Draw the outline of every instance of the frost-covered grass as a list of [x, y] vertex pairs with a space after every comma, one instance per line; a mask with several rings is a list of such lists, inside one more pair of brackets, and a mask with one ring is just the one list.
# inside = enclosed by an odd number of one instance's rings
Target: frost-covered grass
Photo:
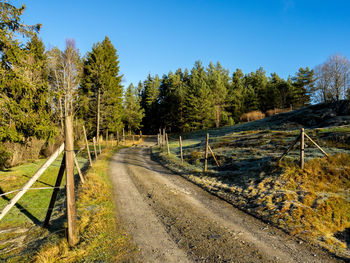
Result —
[[179, 145], [177, 140], [171, 140], [170, 145], [171, 155], [168, 157], [165, 146], [162, 151], [155, 147], [153, 151], [154, 156], [160, 160], [167, 166], [195, 183], [229, 201], [239, 208], [264, 219], [292, 234], [316, 243], [341, 256], [350, 258], [350, 249], [345, 237], [350, 229], [350, 164], [350, 146], [346, 133], [350, 131], [350, 126], [324, 128], [320, 129], [305, 129], [306, 133], [311, 137], [330, 155], [329, 159], [324, 157], [322, 153], [311, 143], [306, 140], [305, 157], [305, 170], [298, 169], [299, 157], [299, 142], [295, 147], [279, 165], [277, 160], [281, 155], [297, 137], [300, 133], [299, 129], [288, 130], [254, 129], [238, 130], [254, 124], [246, 124], [210, 131], [210, 144], [220, 164], [220, 168], [217, 168], [213, 159], [209, 154], [207, 173], [203, 173], [205, 142], [205, 136], [208, 131], [204, 131], [186, 135], [183, 141], [184, 165], [180, 164]]

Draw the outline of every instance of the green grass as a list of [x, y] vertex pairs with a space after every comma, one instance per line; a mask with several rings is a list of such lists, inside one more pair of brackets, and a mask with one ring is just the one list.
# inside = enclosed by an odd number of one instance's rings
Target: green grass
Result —
[[137, 250], [127, 234], [120, 225], [115, 216], [115, 208], [113, 200], [112, 188], [108, 172], [109, 159], [114, 151], [107, 151], [100, 156], [98, 160], [86, 175], [86, 183], [81, 185], [77, 199], [78, 223], [78, 227], [80, 234], [80, 242], [73, 248], [69, 248], [65, 238], [61, 238], [49, 243], [41, 249], [35, 258], [36, 262], [127, 262], [133, 262]]
[[[3, 229], [7, 227], [17, 227], [30, 225], [33, 223], [38, 223], [44, 220], [52, 193], [52, 189], [38, 190], [33, 189], [26, 192], [19, 201], [0, 222], [0, 229]], [[4, 193], [14, 190], [21, 189], [25, 184], [36, 172], [46, 160], [45, 159], [41, 159], [22, 165], [10, 169], [5, 171], [0, 171], [0, 184], [1, 192]], [[62, 159], [62, 155], [53, 162], [53, 163], [33, 185], [31, 188], [50, 187], [54, 186], [58, 172]], [[0, 200], [0, 207], [1, 209], [7, 205], [10, 199], [11, 199], [19, 192], [17, 192], [4, 196]], [[88, 160], [78, 155], [78, 161], [81, 167]], [[62, 185], [63, 187], [65, 184], [65, 178], [63, 178]]]

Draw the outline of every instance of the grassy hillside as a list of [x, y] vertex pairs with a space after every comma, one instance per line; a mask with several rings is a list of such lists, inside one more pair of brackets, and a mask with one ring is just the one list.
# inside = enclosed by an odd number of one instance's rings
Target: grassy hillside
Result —
[[[167, 155], [165, 149], [153, 148], [154, 158], [159, 158], [165, 165], [211, 192], [225, 199], [238, 207], [283, 229], [293, 235], [297, 235], [305, 241], [318, 244], [340, 256], [350, 259], [350, 139], [350, 125], [334, 126], [322, 128], [307, 126], [306, 133], [320, 144], [330, 156], [330, 158], [323, 157], [323, 154], [310, 143], [307, 143], [305, 151], [306, 160], [305, 169], [301, 170], [298, 165], [299, 151], [297, 145], [281, 163], [277, 162], [278, 157], [284, 152], [300, 133], [298, 128], [303, 126], [300, 121], [315, 118], [322, 113], [323, 118], [318, 118], [321, 123], [329, 123], [333, 117], [325, 117], [325, 112], [334, 111], [333, 105], [317, 105], [289, 113], [285, 113], [254, 122], [207, 131], [202, 131], [184, 135], [184, 165], [180, 164], [179, 156], [180, 152], [177, 138], [173, 137], [170, 144], [171, 156]], [[218, 160], [220, 167], [216, 167], [214, 160], [210, 157], [208, 163], [208, 172], [203, 174], [203, 164], [206, 132], [211, 133], [210, 145]], [[343, 121], [348, 116], [337, 116]]]

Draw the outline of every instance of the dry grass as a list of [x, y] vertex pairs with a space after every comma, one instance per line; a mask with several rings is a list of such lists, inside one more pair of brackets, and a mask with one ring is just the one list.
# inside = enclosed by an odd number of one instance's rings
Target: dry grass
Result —
[[268, 116], [269, 117], [277, 114], [292, 111], [290, 110], [292, 109], [288, 108], [283, 109], [277, 108], [269, 110], [268, 109], [265, 113], [267, 117]]
[[177, 155], [169, 157], [165, 152], [154, 150], [154, 155], [160, 157], [164, 164], [209, 191], [213, 192], [236, 206], [277, 226], [294, 235], [317, 244], [342, 257], [350, 258], [350, 246], [346, 236], [350, 227], [350, 156], [340, 149], [326, 148], [327, 152], [331, 154], [330, 158], [317, 158], [319, 153], [317, 149], [307, 148], [306, 152], [308, 159], [304, 170], [300, 170], [295, 161], [298, 156], [298, 150], [292, 151], [280, 166], [275, 166], [271, 159], [265, 157], [279, 157], [287, 145], [294, 140], [298, 131], [277, 132], [273, 131], [249, 131], [213, 138], [210, 143], [221, 165], [220, 169], [215, 169], [215, 163], [209, 162], [209, 171], [206, 175], [202, 173], [204, 144], [195, 143], [185, 148], [185, 163], [181, 166]]
[[259, 120], [265, 118], [265, 114], [260, 111], [251, 111], [253, 112], [244, 113], [240, 118], [241, 121], [249, 121], [247, 122], [252, 121]]
[[103, 153], [99, 160], [94, 163], [94, 167], [86, 174], [86, 183], [80, 188], [77, 200], [78, 227], [80, 235], [80, 242], [73, 248], [69, 247], [65, 238], [59, 239], [52, 243], [50, 243], [43, 247], [35, 257], [34, 262], [114, 262], [132, 262], [136, 248], [131, 242], [128, 236], [121, 227], [115, 216], [111, 184], [108, 175], [108, 160], [111, 155], [111, 152]]

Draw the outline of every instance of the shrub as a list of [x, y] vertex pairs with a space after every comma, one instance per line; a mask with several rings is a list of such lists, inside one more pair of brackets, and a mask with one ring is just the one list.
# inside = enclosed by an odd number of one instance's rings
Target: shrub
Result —
[[268, 116], [269, 117], [277, 114], [291, 111], [291, 109], [289, 108], [282, 109], [276, 108], [274, 109], [268, 110], [265, 112], [266, 116]]
[[251, 112], [250, 112], [243, 114], [240, 118], [241, 121], [253, 121], [265, 118], [265, 114], [260, 111], [253, 111]]
[[194, 164], [200, 163], [199, 162], [202, 157], [202, 154], [198, 151], [192, 151], [190, 154], [190, 155], [188, 159], [189, 163]]
[[8, 168], [8, 162], [11, 158], [11, 153], [8, 151], [2, 146], [0, 146], [0, 168], [1, 170], [5, 168]]

